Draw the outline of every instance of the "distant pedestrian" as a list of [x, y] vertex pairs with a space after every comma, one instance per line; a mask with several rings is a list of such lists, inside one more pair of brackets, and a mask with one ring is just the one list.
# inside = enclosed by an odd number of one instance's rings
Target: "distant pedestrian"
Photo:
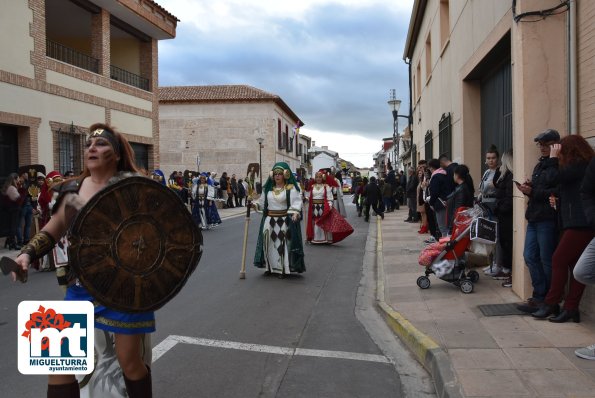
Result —
[[364, 189], [365, 201], [364, 211], [365, 221], [369, 222], [370, 208], [371, 206], [376, 214], [381, 216], [382, 219], [384, 219], [384, 212], [380, 209], [382, 202], [382, 195], [380, 189], [376, 183], [376, 179], [373, 175]]
[[405, 222], [413, 222], [417, 223], [419, 221], [418, 217], [417, 206], [417, 190], [419, 183], [419, 181], [416, 175], [414, 167], [408, 167], [408, 175], [405, 194], [406, 192], [407, 203], [409, 211], [407, 219], [405, 219]]

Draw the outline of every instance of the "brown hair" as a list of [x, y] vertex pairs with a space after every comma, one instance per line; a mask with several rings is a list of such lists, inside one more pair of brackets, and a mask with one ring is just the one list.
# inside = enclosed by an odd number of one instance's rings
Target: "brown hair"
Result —
[[[96, 123], [89, 127], [89, 131], [93, 131], [99, 129], [106, 129], [113, 133], [119, 144], [120, 148], [117, 154], [120, 158], [117, 165], [117, 171], [125, 171], [138, 173], [139, 170], [135, 163], [134, 156], [134, 152], [127, 139], [111, 125], [102, 123]], [[90, 175], [90, 172], [85, 164], [81, 177], [86, 177]]]
[[595, 155], [594, 151], [586, 140], [581, 135], [569, 135], [561, 139], [560, 143], [562, 147], [558, 155], [559, 161], [559, 165], [562, 167], [575, 163], [588, 163]]
[[498, 151], [496, 146], [495, 145], [491, 145], [487, 150], [485, 154], [490, 153], [496, 154], [496, 157], [499, 158], [500, 158], [500, 155]]

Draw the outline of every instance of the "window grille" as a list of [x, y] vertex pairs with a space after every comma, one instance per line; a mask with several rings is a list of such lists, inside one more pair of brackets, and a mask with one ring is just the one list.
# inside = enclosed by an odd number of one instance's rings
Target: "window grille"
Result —
[[440, 156], [445, 155], [450, 159], [452, 159], [452, 140], [451, 121], [451, 117], [450, 113], [444, 113], [441, 118], [439, 124], [439, 152]]
[[432, 131], [428, 130], [425, 135], [425, 160], [430, 161], [433, 157], [433, 142]]
[[58, 164], [60, 173], [63, 175], [68, 171], [72, 171], [76, 175], [80, 174], [83, 170], [84, 148], [85, 137], [83, 134], [77, 133], [74, 127], [71, 127], [69, 131], [64, 131], [60, 128], [57, 132], [58, 154]]

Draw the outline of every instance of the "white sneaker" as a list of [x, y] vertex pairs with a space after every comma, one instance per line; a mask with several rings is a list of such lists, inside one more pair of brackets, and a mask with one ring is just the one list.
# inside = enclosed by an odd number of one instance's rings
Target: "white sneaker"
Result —
[[575, 355], [581, 358], [589, 360], [595, 360], [595, 344], [593, 344], [593, 345], [575, 350]]
[[485, 267], [481, 270], [485, 273], [491, 270], [492, 266], [489, 265]]
[[502, 267], [496, 266], [492, 266], [491, 270], [489, 269], [486, 271], [484, 271], [484, 274], [488, 276], [495, 276], [501, 273], [502, 271]]

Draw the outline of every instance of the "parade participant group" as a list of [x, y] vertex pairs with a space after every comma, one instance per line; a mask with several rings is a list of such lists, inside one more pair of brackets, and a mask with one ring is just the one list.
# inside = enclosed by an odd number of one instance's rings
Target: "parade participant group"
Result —
[[[297, 181], [295, 174], [285, 162], [276, 162], [261, 190], [255, 181], [259, 173], [254, 164], [249, 165], [246, 178], [227, 182], [235, 188], [223, 195], [214, 173], [173, 173], [168, 180], [161, 170], [144, 173], [135, 166], [133, 150], [125, 137], [110, 125], [98, 123], [91, 126], [85, 145], [83, 173], [76, 177], [70, 171], [65, 178], [56, 170], [44, 175], [45, 169], [40, 165], [31, 166], [5, 184], [2, 193], [4, 197], [16, 192], [14, 200], [20, 207], [31, 206], [33, 214], [22, 230], [18, 231], [19, 220], [15, 211], [10, 224], [10, 236], [7, 240], [7, 248], [20, 250], [12, 276], [14, 281], [26, 281], [25, 275], [30, 267], [39, 267], [40, 260], [44, 258], [56, 272], [58, 283], [65, 292], [65, 301], [81, 300], [94, 302], [95, 311], [95, 328], [101, 332], [95, 334], [95, 346], [101, 361], [111, 362], [108, 376], [96, 367], [92, 376], [96, 382], [83, 381], [72, 375], [48, 375], [47, 397], [152, 397], [152, 388], [150, 362], [150, 334], [156, 330], [155, 312], [121, 311], [99, 303], [69, 266], [67, 237], [71, 225], [86, 203], [115, 182], [131, 176], [147, 176], [162, 186], [173, 189], [188, 207], [196, 227], [206, 231], [222, 223], [216, 202], [226, 201], [224, 207], [249, 206], [262, 214], [254, 257], [254, 266], [265, 270], [265, 275], [274, 274], [283, 279], [292, 274], [300, 274], [306, 271], [303, 243], [316, 244], [331, 244], [339, 242], [351, 234], [353, 229], [346, 220], [341, 188], [330, 170], [320, 170], [311, 181]], [[306, 241], [302, 236], [302, 221], [305, 217]], [[115, 373], [121, 373], [120, 380], [113, 380]], [[110, 377], [110, 383], [100, 382]], [[109, 345], [114, 347], [110, 355]], [[36, 224], [31, 228], [32, 219]]]

